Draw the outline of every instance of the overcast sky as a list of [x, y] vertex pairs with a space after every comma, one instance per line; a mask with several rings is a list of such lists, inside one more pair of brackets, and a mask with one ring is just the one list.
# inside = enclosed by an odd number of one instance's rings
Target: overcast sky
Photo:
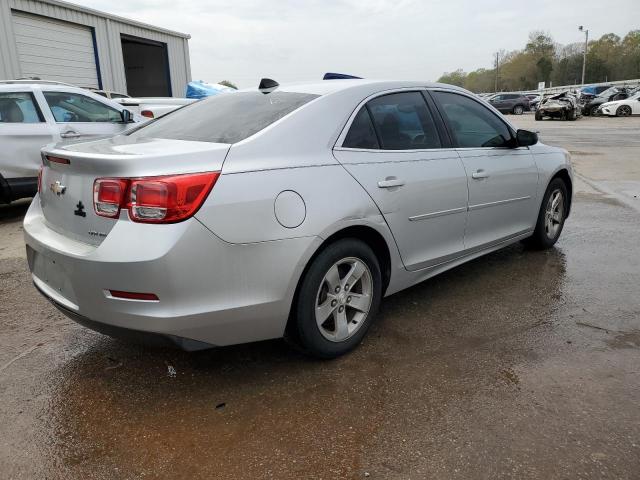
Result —
[[555, 41], [565, 44], [584, 40], [584, 35], [576, 29], [583, 23], [590, 31], [590, 39], [612, 32], [622, 36], [632, 29], [640, 29], [640, 0], [366, 0], [92, 0], [70, 0], [78, 4], [189, 34], [192, 78], [213, 82], [227, 79], [242, 87], [253, 86], [262, 77], [270, 77], [282, 82], [319, 79], [327, 71], [349, 73], [365, 77], [435, 80], [444, 72], [462, 68], [467, 71], [482, 67], [491, 67], [493, 53], [500, 49], [511, 50], [523, 47], [531, 30], [542, 29], [551, 34]]

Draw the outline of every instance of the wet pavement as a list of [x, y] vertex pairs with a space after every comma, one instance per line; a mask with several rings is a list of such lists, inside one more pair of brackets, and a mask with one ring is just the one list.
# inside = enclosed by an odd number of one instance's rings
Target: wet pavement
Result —
[[[279, 340], [194, 353], [146, 348], [117, 341], [77, 326], [50, 306], [32, 287], [19, 238], [21, 217], [26, 204], [0, 208], [0, 478], [103, 479], [171, 478], [377, 479], [582, 478], [638, 479], [640, 466], [640, 213], [622, 201], [597, 189], [599, 179], [584, 174], [590, 185], [579, 183], [572, 214], [556, 247], [546, 252], [528, 251], [518, 244], [476, 260], [384, 300], [379, 318], [360, 348], [344, 358], [326, 362], [307, 359]], [[576, 142], [570, 130], [547, 134], [557, 144]]]

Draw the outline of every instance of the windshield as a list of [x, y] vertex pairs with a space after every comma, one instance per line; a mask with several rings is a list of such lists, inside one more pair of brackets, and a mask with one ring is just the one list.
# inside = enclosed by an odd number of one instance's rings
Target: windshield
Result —
[[236, 143], [249, 137], [319, 96], [314, 94], [276, 91], [266, 94], [259, 91], [250, 92], [233, 92], [221, 94], [199, 101], [177, 110], [127, 134], [135, 138], [155, 138], [222, 143]]
[[597, 96], [599, 97], [606, 98], [617, 93], [618, 93], [618, 89], [614, 87], [612, 87], [602, 92]]

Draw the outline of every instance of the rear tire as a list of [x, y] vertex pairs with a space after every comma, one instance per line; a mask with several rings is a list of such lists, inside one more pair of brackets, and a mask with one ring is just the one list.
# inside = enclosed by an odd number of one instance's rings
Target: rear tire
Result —
[[316, 357], [326, 359], [335, 358], [348, 352], [360, 344], [376, 316], [380, 304], [382, 288], [382, 277], [377, 257], [368, 245], [358, 239], [346, 238], [329, 245], [315, 257], [302, 279], [294, 309], [293, 326], [295, 330], [293, 337], [305, 352]]
[[536, 249], [547, 249], [552, 247], [557, 241], [562, 231], [567, 216], [569, 201], [567, 186], [563, 180], [559, 178], [555, 178], [549, 184], [545, 192], [539, 213], [534, 232], [531, 237], [527, 238], [524, 242], [529, 246]]
[[524, 111], [524, 110], [523, 106], [519, 105], [516, 105], [513, 109], [513, 114], [518, 115], [522, 115]]

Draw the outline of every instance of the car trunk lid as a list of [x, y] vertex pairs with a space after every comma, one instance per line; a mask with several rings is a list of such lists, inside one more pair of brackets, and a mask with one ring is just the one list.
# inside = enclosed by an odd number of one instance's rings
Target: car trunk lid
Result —
[[[73, 239], [97, 246], [106, 238], [118, 219], [101, 217], [95, 213], [93, 203], [93, 185], [96, 178], [131, 178], [219, 171], [231, 145], [214, 143], [159, 139], [132, 140], [125, 135], [109, 139], [63, 146], [44, 150], [41, 176], [40, 201], [47, 225], [57, 232]], [[120, 220], [129, 222], [127, 213], [124, 209], [120, 214]]]

